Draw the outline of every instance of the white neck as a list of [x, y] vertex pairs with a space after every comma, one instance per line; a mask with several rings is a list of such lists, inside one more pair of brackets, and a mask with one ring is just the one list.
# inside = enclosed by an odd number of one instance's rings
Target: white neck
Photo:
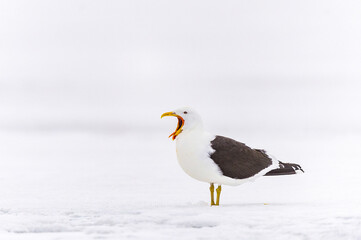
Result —
[[209, 133], [205, 131], [202, 124], [198, 124], [193, 126], [191, 127], [193, 128], [186, 128], [177, 136], [176, 141], [176, 146], [177, 150], [181, 150], [185, 152], [189, 151], [193, 152], [194, 151], [205, 152], [209, 153], [211, 150], [210, 145], [210, 141], [214, 140], [214, 136]]
[[197, 132], [198, 134], [202, 134], [200, 133], [205, 132], [203, 125], [204, 124], [200, 121], [196, 121], [198, 122], [191, 123], [193, 124], [189, 126], [185, 125], [183, 128], [183, 130], [181, 134], [180, 135], [184, 134], [187, 135], [189, 133]]

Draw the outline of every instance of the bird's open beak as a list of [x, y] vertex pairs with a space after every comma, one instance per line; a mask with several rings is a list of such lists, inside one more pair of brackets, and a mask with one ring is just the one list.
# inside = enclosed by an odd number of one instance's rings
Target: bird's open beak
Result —
[[162, 118], [166, 116], [174, 116], [178, 118], [178, 124], [176, 129], [169, 137], [173, 136], [172, 139], [173, 140], [182, 132], [182, 128], [184, 124], [184, 119], [180, 116], [176, 114], [173, 112], [166, 112], [161, 115], [161, 119]]

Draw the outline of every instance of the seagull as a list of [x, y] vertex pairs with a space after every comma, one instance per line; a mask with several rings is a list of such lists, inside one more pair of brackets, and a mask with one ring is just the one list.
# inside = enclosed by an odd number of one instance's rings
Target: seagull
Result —
[[[264, 176], [289, 175], [304, 172], [300, 165], [291, 163], [284, 163], [271, 156], [264, 150], [251, 148], [244, 144], [230, 138], [211, 134], [205, 131], [201, 117], [196, 111], [188, 107], [183, 107], [174, 111], [163, 113], [160, 117], [172, 116], [177, 117], [178, 121], [177, 128], [169, 137], [176, 141], [176, 150], [178, 162], [183, 170], [191, 177], [202, 182], [206, 182], [210, 184], [211, 206], [218, 206], [220, 201], [221, 185], [227, 185], [236, 186], [254, 180], [259, 177]], [[218, 197], [214, 202], [214, 184], [218, 185], [216, 191]]]

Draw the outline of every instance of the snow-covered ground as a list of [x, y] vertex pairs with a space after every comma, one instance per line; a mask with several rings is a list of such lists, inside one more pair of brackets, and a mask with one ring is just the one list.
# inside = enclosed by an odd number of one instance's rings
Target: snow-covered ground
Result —
[[[0, 240], [125, 239], [235, 239], [239, 240], [268, 239], [338, 239], [361, 240], [361, 127], [360, 123], [361, 35], [360, 1], [282, 1], [218, 1], [214, 0], [184, 1], [103, 1], [89, 0], [55, 1], [1, 0], [0, 8]], [[234, 138], [256, 148], [263, 148], [282, 161], [299, 163], [306, 172], [297, 176], [265, 177], [238, 187], [222, 186], [221, 207], [209, 207], [209, 185], [190, 179], [177, 164], [174, 142], [166, 138], [176, 127], [176, 119], [159, 119], [162, 113], [183, 106], [192, 106], [200, 112], [208, 129], [213, 133]]]
[[282, 160], [301, 164], [307, 173], [298, 175], [281, 177], [263, 177], [254, 182], [236, 187], [223, 186], [220, 207], [210, 207], [208, 185], [189, 178], [179, 167], [175, 155], [174, 143], [167, 138], [167, 134], [173, 130], [165, 127], [161, 129], [140, 131], [132, 130], [117, 133], [66, 130], [26, 131], [2, 130], [0, 137], [1, 155], [0, 180], [0, 239], [181, 239], [361, 239], [361, 197], [359, 169], [355, 168], [361, 154], [359, 135], [321, 134], [314, 135], [310, 133], [299, 139], [297, 133], [276, 133], [248, 132], [243, 139], [240, 132], [232, 136], [254, 147], [264, 147]]

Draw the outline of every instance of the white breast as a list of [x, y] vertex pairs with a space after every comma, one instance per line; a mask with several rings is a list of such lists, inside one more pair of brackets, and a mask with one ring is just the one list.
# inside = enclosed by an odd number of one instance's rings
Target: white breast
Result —
[[177, 154], [177, 158], [180, 165], [185, 172], [190, 176], [198, 180], [206, 182], [212, 182], [212, 177], [216, 176], [221, 174], [218, 166], [208, 157], [212, 152], [210, 145], [210, 141], [214, 139], [214, 137], [204, 134], [199, 134], [199, 132], [191, 131], [193, 132], [182, 132], [177, 138], [176, 146]]

